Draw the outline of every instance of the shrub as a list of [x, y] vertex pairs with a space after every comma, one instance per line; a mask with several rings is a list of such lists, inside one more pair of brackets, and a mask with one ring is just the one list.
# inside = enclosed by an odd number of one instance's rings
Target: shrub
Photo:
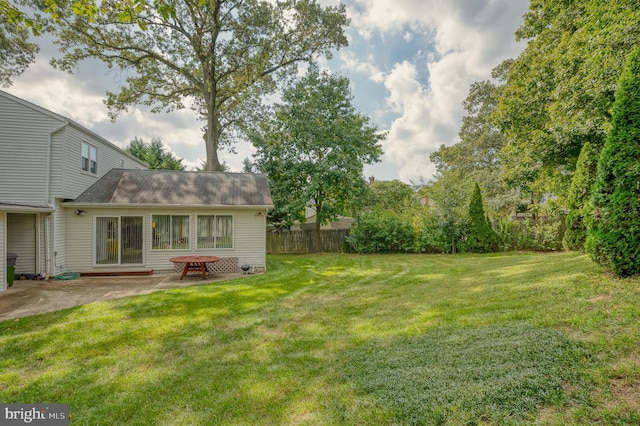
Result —
[[569, 195], [569, 212], [566, 218], [566, 230], [563, 240], [563, 245], [566, 250], [583, 250], [587, 234], [586, 223], [584, 219], [585, 209], [588, 203], [596, 176], [597, 170], [597, 158], [596, 151], [592, 148], [591, 144], [588, 142], [584, 144], [577, 162], [576, 169], [571, 185]]
[[422, 220], [422, 227], [420, 235], [418, 236], [419, 242], [419, 251], [425, 253], [450, 253], [452, 246], [451, 238], [446, 232], [439, 219], [439, 217], [433, 214], [426, 214]]
[[503, 251], [518, 250], [547, 251], [554, 251], [562, 249], [562, 219], [527, 219], [523, 221], [513, 221], [508, 218], [504, 218], [497, 223], [498, 245]]
[[364, 212], [358, 216], [349, 236], [349, 243], [353, 251], [360, 253], [403, 253], [415, 251], [416, 233], [411, 223], [407, 223], [398, 215], [391, 211], [377, 210]]
[[490, 223], [485, 215], [480, 187], [476, 182], [469, 206], [468, 216], [465, 224], [463, 227], [464, 231], [464, 235], [460, 243], [460, 251], [482, 253], [491, 252], [496, 250], [497, 242], [497, 235], [493, 230]]
[[621, 277], [640, 274], [640, 186], [640, 49], [636, 49], [630, 56], [621, 75], [615, 101], [613, 106], [612, 127], [598, 162], [596, 182], [594, 188], [592, 202], [592, 211], [585, 248], [594, 260]]

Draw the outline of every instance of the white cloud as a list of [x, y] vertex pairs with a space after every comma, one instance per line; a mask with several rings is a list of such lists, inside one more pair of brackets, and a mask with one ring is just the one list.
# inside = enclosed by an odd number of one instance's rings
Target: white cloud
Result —
[[[428, 157], [443, 144], [449, 146], [456, 142], [463, 112], [461, 104], [466, 97], [471, 83], [490, 78], [490, 71], [504, 59], [517, 56], [522, 47], [515, 44], [513, 33], [521, 22], [521, 17], [528, 7], [528, 0], [478, 0], [474, 1], [456, 0], [445, 2], [438, 0], [398, 0], [391, 2], [384, 0], [354, 0], [349, 10], [354, 25], [360, 36], [370, 41], [377, 32], [383, 40], [386, 34], [399, 34], [409, 43], [419, 32], [421, 37], [432, 40], [435, 50], [397, 63], [383, 77], [387, 95], [387, 106], [397, 114], [391, 125], [388, 137], [384, 144], [385, 160], [391, 163], [387, 166], [397, 168], [397, 176], [404, 181], [415, 180], [421, 177], [430, 178], [435, 170]], [[358, 66], [350, 63], [350, 69], [378, 69], [373, 58]], [[428, 81], [420, 80], [419, 75], [422, 70], [428, 70]], [[412, 36], [407, 40], [407, 27], [411, 28]]]
[[353, 52], [348, 52], [342, 51], [340, 57], [344, 64], [343, 67], [349, 71], [355, 73], [360, 73], [365, 75], [372, 81], [379, 83], [384, 83], [384, 73], [377, 67], [373, 64], [374, 60], [373, 56], [371, 54], [364, 60], [357, 58]]

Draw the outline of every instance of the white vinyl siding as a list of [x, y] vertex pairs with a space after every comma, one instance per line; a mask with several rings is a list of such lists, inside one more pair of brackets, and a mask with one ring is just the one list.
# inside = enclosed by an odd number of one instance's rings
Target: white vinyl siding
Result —
[[[141, 169], [146, 168], [141, 162], [123, 153], [118, 147], [62, 117], [21, 100], [15, 100], [11, 96], [0, 93], [0, 182], [9, 182], [0, 186], [0, 201], [36, 205], [43, 205], [52, 202], [52, 198], [74, 199], [99, 178], [113, 168]], [[95, 175], [82, 171], [79, 163], [81, 159], [82, 141], [97, 148], [97, 171]], [[49, 199], [46, 194], [50, 188]]]
[[[93, 230], [94, 216], [134, 216], [141, 215], [145, 224], [144, 245], [144, 267], [156, 270], [172, 270], [174, 265], [168, 260], [172, 257], [184, 255], [190, 252], [202, 255], [210, 253], [220, 257], [237, 257], [239, 264], [266, 265], [266, 229], [265, 214], [257, 215], [255, 209], [247, 210], [219, 209], [156, 209], [152, 212], [142, 208], [120, 209], [96, 208], [85, 208], [85, 216], [78, 216], [73, 213], [73, 209], [66, 208], [67, 223], [66, 270], [73, 271], [84, 271], [91, 270], [93, 266]], [[154, 215], [165, 215], [189, 216], [189, 249], [172, 249], [162, 250], [152, 249], [152, 231], [151, 222]], [[234, 236], [233, 248], [219, 249], [196, 249], [197, 224], [197, 216], [206, 216], [208, 215], [233, 216]], [[96, 265], [96, 270], [101, 267]]]
[[0, 96], [0, 183], [0, 201], [15, 202], [36, 205], [42, 205], [47, 203], [48, 146], [50, 132], [61, 125], [64, 121], [55, 119], [2, 96]]
[[[61, 144], [62, 155], [60, 157], [62, 163], [59, 167], [62, 172], [60, 185], [55, 186], [52, 190], [52, 196], [67, 199], [73, 199], [77, 197], [111, 169], [116, 168], [121, 168], [124, 159], [124, 168], [142, 168], [140, 164], [129, 157], [123, 157], [123, 152], [112, 145], [93, 136], [88, 132], [83, 131], [73, 126], [66, 126], [63, 138], [55, 138], [55, 144]], [[96, 148], [96, 155], [97, 169], [95, 174], [88, 171], [83, 171], [81, 166], [82, 150], [83, 143]], [[60, 149], [54, 144], [54, 152]], [[55, 168], [53, 174], [55, 175]]]

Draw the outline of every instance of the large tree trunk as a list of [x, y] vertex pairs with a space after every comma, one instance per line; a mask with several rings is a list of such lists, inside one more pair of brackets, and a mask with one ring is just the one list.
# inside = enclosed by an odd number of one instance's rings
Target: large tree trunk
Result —
[[220, 134], [220, 127], [218, 117], [218, 112], [216, 105], [215, 92], [206, 94], [207, 98], [207, 107], [208, 111], [207, 118], [207, 126], [206, 131], [203, 137], [205, 142], [207, 161], [207, 171], [222, 171], [222, 168], [218, 158], [218, 150]]
[[205, 143], [207, 159], [206, 157], [207, 171], [222, 171], [222, 168], [218, 158], [218, 143], [217, 138], [214, 133], [215, 132], [209, 124], [203, 137]]

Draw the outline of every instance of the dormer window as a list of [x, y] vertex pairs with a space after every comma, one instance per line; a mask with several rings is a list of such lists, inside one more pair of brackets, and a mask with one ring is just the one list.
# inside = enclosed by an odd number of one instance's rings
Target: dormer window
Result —
[[97, 174], [97, 148], [85, 142], [82, 142], [82, 170], [93, 174]]

